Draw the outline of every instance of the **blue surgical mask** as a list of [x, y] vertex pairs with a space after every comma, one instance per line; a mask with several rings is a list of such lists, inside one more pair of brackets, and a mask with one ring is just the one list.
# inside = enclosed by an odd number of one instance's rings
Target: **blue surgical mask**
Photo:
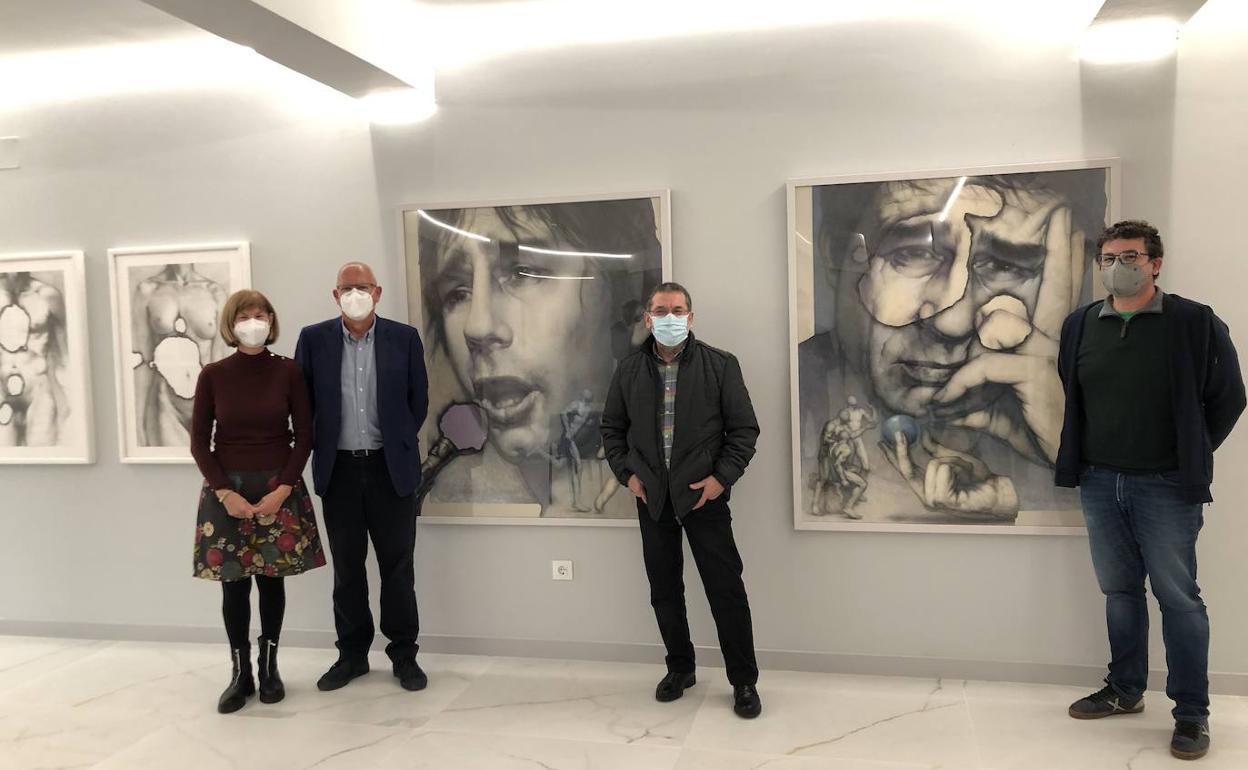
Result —
[[677, 316], [673, 314], [658, 317], [652, 316], [652, 333], [659, 344], [669, 348], [674, 348], [684, 343], [688, 336], [689, 331], [688, 324], [688, 316]]

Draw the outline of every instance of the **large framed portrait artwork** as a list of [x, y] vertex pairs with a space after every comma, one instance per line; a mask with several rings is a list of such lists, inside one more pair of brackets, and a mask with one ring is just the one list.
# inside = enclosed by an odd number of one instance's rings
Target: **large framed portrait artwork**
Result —
[[1064, 399], [1055, 361], [1062, 321], [1074, 308], [1104, 294], [1094, 280], [1095, 238], [1116, 215], [1120, 173], [1116, 160], [797, 180], [788, 183], [791, 394], [795, 519], [797, 529], [916, 532], [1071, 534], [1084, 531], [1076, 492], [1053, 487], [1053, 466], [1060, 438]]
[[79, 251], [0, 255], [0, 464], [84, 464], [94, 462], [94, 447], [89, 348], [83, 253]]
[[642, 314], [649, 291], [671, 274], [669, 195], [661, 192], [405, 206], [401, 213], [408, 320], [423, 333], [430, 384], [430, 412], [420, 438], [427, 455], [420, 494], [423, 516], [429, 521], [455, 523], [636, 525], [636, 508], [630, 494], [616, 482], [604, 458], [599, 431], [601, 408], [616, 364], [647, 338]]
[[198, 376], [204, 365], [225, 358], [231, 352], [218, 333], [219, 316], [228, 296], [238, 289], [250, 287], [250, 251], [246, 243], [111, 249], [109, 253], [120, 453], [122, 463], [190, 463], [190, 425]]

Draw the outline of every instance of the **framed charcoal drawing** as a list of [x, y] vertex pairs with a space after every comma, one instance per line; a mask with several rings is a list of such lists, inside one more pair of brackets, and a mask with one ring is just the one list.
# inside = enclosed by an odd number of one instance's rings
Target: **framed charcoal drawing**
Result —
[[191, 463], [189, 433], [196, 384], [200, 370], [207, 364], [225, 358], [230, 352], [218, 331], [219, 315], [227, 297], [236, 290], [250, 287], [250, 251], [246, 243], [111, 249], [109, 255], [120, 452], [123, 463]]
[[409, 322], [419, 328], [425, 341], [430, 384], [430, 415], [421, 435], [429, 453], [422, 511], [427, 520], [459, 523], [636, 524], [635, 504], [626, 489], [622, 491], [603, 458], [599, 429], [600, 411], [615, 365], [647, 337], [642, 314], [649, 291], [671, 274], [669, 197], [667, 192], [404, 206], [401, 216]]
[[94, 441], [83, 252], [77, 251], [48, 253], [0, 255], [0, 464], [84, 464], [94, 462]]
[[1114, 214], [1119, 184], [1118, 163], [1098, 161], [799, 180], [788, 183], [791, 400], [795, 528], [862, 531], [1059, 534], [1083, 532], [1076, 492], [1054, 487], [1052, 467], [1059, 441], [1064, 402], [1055, 360], [1062, 321], [1073, 309], [1093, 298], [1096, 237]]

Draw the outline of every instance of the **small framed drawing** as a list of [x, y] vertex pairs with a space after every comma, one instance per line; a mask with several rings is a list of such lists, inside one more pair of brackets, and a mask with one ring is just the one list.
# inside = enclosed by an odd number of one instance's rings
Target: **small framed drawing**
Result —
[[429, 453], [421, 495], [425, 520], [448, 523], [636, 526], [636, 512], [631, 495], [617, 483], [604, 458], [599, 431], [601, 408], [615, 365], [648, 337], [641, 313], [650, 290], [671, 275], [669, 196], [666, 190], [654, 192], [407, 206], [401, 212], [408, 322], [421, 329], [430, 381], [429, 416], [420, 436]]
[[81, 251], [0, 255], [0, 464], [84, 464], [94, 462], [94, 441], [85, 291], [84, 256]]
[[227, 297], [236, 290], [250, 287], [250, 255], [248, 243], [110, 249], [109, 258], [120, 453], [122, 462], [147, 463], [191, 463], [189, 433], [197, 378], [204, 365], [228, 356], [229, 351], [218, 331], [219, 315]]
[[1053, 469], [1063, 417], [1063, 393], [1056, 362], [1061, 325], [1067, 314], [1096, 295], [1093, 269], [1097, 236], [1114, 216], [1120, 182], [1117, 161], [1103, 160], [796, 180], [788, 183], [790, 336], [794, 515], [796, 529], [945, 533], [1074, 534], [1085, 531], [1076, 493], [1053, 487]]

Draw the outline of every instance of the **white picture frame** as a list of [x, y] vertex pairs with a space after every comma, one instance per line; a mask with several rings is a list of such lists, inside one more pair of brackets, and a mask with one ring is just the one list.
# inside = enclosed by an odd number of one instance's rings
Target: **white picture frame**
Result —
[[[960, 534], [1085, 535], [1078, 507], [1061, 509], [1042, 507], [1028, 509], [1021, 504], [1012, 523], [963, 521], [953, 522], [943, 515], [949, 511], [930, 507], [920, 495], [929, 491], [914, 491], [919, 510], [898, 503], [897, 520], [850, 519], [844, 512], [828, 516], [826, 497], [820, 504], [825, 514], [813, 513], [817, 499], [810, 487], [822, 485], [826, 493], [825, 475], [843, 483], [833, 508], [851, 500], [857, 482], [832, 470], [826, 474], [819, 460], [811, 470], [811, 444], [817, 453], [829, 435], [837, 440], [825, 442], [835, 447], [840, 430], [847, 437], [854, 432], [847, 426], [829, 429], [834, 415], [838, 421], [845, 415], [833, 401], [832, 390], [837, 390], [836, 398], [844, 400], [851, 385], [831, 384], [834, 377], [827, 374], [826, 422], [812, 434], [812, 423], [821, 423], [821, 418], [812, 418], [813, 409], [803, 410], [801, 391], [803, 385], [800, 347], [817, 336], [836, 333], [835, 328], [850, 328], [850, 324], [830, 323], [822, 332], [816, 320], [817, 311], [834, 316], [864, 299], [837, 293], [850, 290], [847, 282], [864, 280], [876, 257], [862, 234], [861, 278], [844, 279], [845, 288], [816, 287], [815, 282], [823, 254], [839, 247], [824, 243], [813, 231], [815, 188], [852, 185], [878, 185], [889, 183], [955, 181], [956, 192], [950, 189], [945, 207], [946, 212], [965, 185], [975, 187], [974, 177], [1002, 178], [1017, 175], [1022, 179], [1053, 172], [1104, 172], [1103, 225], [1118, 220], [1121, 195], [1121, 172], [1118, 158], [1072, 161], [802, 178], [790, 180], [786, 186], [790, 361], [790, 418], [792, 458], [793, 523], [796, 530]], [[1103, 297], [1103, 291], [1094, 283], [1090, 258], [1077, 289], [1073, 291], [1067, 311], [1089, 299]], [[865, 391], [880, 389], [872, 382], [871, 344], [862, 340], [858, 345], [866, 359], [866, 374], [858, 373], [869, 384], [854, 386], [860, 398], [873, 395]], [[830, 308], [819, 310], [816, 295], [821, 291], [842, 301], [838, 312], [835, 300]], [[867, 463], [877, 472], [901, 474], [899, 463]], [[1094, 247], [1098, 232], [1082, 232], [1085, 242]], [[868, 501], [872, 496], [868, 479], [859, 474]], [[828, 349], [843, 351], [854, 349], [852, 345], [839, 342]], [[923, 522], [927, 511], [935, 513], [939, 523]], [[853, 454], [877, 452], [875, 448], [861, 451], [854, 445]], [[878, 414], [877, 428], [885, 421], [884, 414]], [[881, 440], [877, 454], [887, 455]], [[853, 288], [853, 295], [861, 295], [861, 285]], [[810, 366], [806, 382], [811, 382], [809, 373], [820, 369]], [[850, 250], [847, 244], [840, 252], [847, 255]], [[1050, 485], [1052, 474], [1050, 468], [1047, 473]], [[838, 373], [836, 378], [851, 379]]]
[[122, 463], [193, 464], [189, 448], [190, 415], [199, 368], [229, 354], [217, 328], [223, 302], [235, 291], [251, 287], [250, 248], [246, 242], [115, 248], [108, 251], [117, 406], [119, 452]]
[[[649, 201], [653, 212], [658, 258], [646, 267], [656, 273], [654, 283], [672, 280], [671, 196], [668, 189], [607, 193], [520, 197], [466, 201], [446, 201], [401, 205], [397, 210], [400, 276], [403, 286], [406, 321], [419, 328], [426, 347], [430, 376], [430, 414], [421, 432], [422, 450], [427, 453], [438, 437], [437, 423], [447, 392], [455, 388], [443, 362], [432, 360], [437, 343], [436, 335], [431, 335], [424, 315], [419, 264], [419, 228], [412, 224], [418, 212], [534, 206], [556, 206], [567, 204]], [[601, 516], [585, 515], [549, 515], [553, 506], [540, 503], [503, 501], [472, 501], [441, 503], [429, 498], [423, 503], [421, 520], [426, 523], [475, 525], [580, 526], [637, 527], [636, 511], [625, 488], [613, 495], [610, 505], [623, 511], [621, 503], [627, 502], [628, 515]], [[604, 461], [588, 457], [587, 462], [595, 464], [604, 480], [610, 473]], [[552, 502], [557, 495], [551, 491]]]
[[96, 460], [88, 330], [84, 252], [75, 251], [0, 254], [0, 464], [91, 464]]

